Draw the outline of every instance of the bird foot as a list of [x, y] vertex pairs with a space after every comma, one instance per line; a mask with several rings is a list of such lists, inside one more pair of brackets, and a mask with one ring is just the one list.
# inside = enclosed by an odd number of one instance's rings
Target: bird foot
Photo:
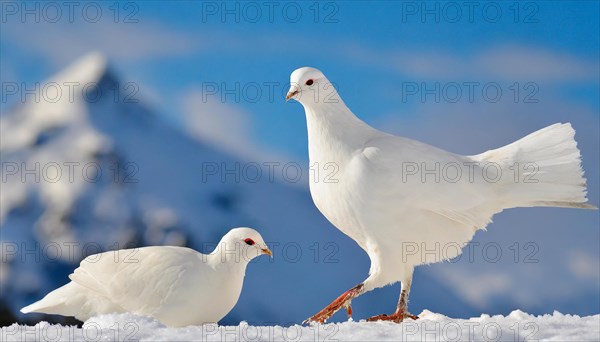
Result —
[[351, 301], [356, 297], [361, 294], [362, 288], [362, 284], [361, 284], [345, 292], [336, 299], [326, 307], [311, 317], [303, 321], [302, 325], [303, 324], [307, 325], [308, 324], [320, 323], [322, 324], [334, 314], [342, 308], [345, 308], [347, 312], [348, 318], [351, 318], [352, 312]]
[[405, 318], [409, 318], [415, 320], [417, 320], [419, 317], [411, 314], [405, 311], [397, 311], [391, 315], [383, 314], [371, 317], [366, 320], [370, 322], [379, 321], [392, 321], [396, 323], [401, 323]]

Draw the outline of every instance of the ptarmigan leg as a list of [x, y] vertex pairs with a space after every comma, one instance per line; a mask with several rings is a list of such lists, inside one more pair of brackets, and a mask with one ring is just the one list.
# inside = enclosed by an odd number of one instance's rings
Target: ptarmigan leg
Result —
[[381, 320], [386, 321], [392, 321], [396, 323], [400, 323], [406, 318], [410, 318], [414, 320], [418, 319], [418, 316], [413, 315], [409, 313], [407, 309], [408, 305], [408, 300], [412, 279], [412, 271], [410, 276], [401, 282], [401, 292], [399, 301], [397, 305], [397, 311], [390, 315], [383, 314], [369, 318], [368, 317], [367, 321], [377, 321]]
[[349, 319], [352, 315], [351, 300], [359, 296], [364, 293], [364, 285], [365, 284], [361, 283], [356, 286], [345, 292], [321, 311], [309, 318], [304, 321], [303, 324], [318, 323], [323, 323], [339, 310], [342, 308], [346, 308]]

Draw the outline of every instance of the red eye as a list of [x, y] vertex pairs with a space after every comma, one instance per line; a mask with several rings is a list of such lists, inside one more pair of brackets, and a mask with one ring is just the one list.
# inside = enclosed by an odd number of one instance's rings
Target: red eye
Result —
[[248, 245], [254, 245], [255, 243], [251, 238], [247, 238], [243, 241]]
[[310, 86], [315, 82], [311, 79], [308, 80], [304, 83], [309, 86]]

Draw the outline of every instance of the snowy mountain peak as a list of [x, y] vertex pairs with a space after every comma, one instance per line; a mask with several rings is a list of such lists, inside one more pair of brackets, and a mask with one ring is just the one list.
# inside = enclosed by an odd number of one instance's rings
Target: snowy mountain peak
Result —
[[51, 77], [51, 80], [60, 84], [62, 82], [74, 82], [82, 84], [94, 83], [98, 83], [107, 72], [109, 63], [107, 57], [103, 54], [101, 52], [95, 51], [81, 57], [58, 73]]
[[[99, 100], [109, 94], [103, 94], [102, 84], [109, 76], [108, 60], [103, 54], [96, 52], [84, 56], [53, 76], [42, 82], [29, 86], [21, 91], [29, 94], [21, 94], [19, 105], [0, 118], [0, 152], [12, 152], [35, 144], [42, 135], [69, 125], [82, 125], [87, 121], [88, 103]], [[28, 89], [35, 89], [35, 93], [31, 94]]]

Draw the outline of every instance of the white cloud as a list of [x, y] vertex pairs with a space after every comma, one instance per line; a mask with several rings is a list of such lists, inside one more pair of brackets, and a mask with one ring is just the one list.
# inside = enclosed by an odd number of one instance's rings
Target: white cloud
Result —
[[193, 40], [190, 35], [166, 27], [160, 23], [145, 20], [138, 23], [127, 24], [102, 21], [93, 24], [76, 22], [72, 23], [55, 23], [23, 24], [15, 23], [3, 24], [3, 38], [20, 47], [24, 52], [37, 54], [48, 60], [54, 67], [61, 66], [79, 56], [95, 50], [100, 50], [113, 60], [129, 62], [149, 58], [184, 55], [190, 53], [199, 47], [198, 42]]
[[208, 141], [215, 144], [228, 151], [240, 153], [245, 155], [252, 154], [256, 149], [248, 144], [251, 140], [250, 133], [252, 128], [248, 113], [236, 106], [220, 102], [212, 96], [204, 96], [200, 89], [193, 89], [185, 92], [182, 101], [182, 108], [185, 116], [184, 121], [185, 129], [194, 136], [200, 139]]
[[[597, 60], [589, 59], [539, 46], [535, 47], [510, 43], [491, 45], [468, 53], [461, 49], [446, 50], [434, 49], [426, 49], [404, 46], [400, 49], [375, 47], [363, 42], [347, 40], [315, 41], [311, 36], [294, 35], [294, 44], [288, 46], [289, 36], [278, 33], [273, 33], [268, 35], [246, 36], [222, 34], [208, 43], [214, 48], [236, 49], [246, 51], [253, 48], [272, 55], [279, 54], [301, 56], [311, 52], [305, 46], [311, 46], [325, 56], [335, 56], [338, 60], [352, 62], [360, 65], [383, 69], [387, 72], [391, 71], [421, 79], [491, 79], [499, 81], [517, 81], [522, 80], [542, 82], [598, 82], [600, 64]], [[280, 49], [280, 45], [287, 45], [285, 50]]]
[[482, 73], [488, 73], [493, 77], [516, 80], [562, 81], [593, 81], [597, 82], [600, 70], [598, 61], [587, 60], [565, 53], [560, 53], [544, 49], [512, 45], [504, 45], [485, 50], [478, 54], [473, 61], [477, 70]]
[[571, 254], [568, 259], [568, 266], [573, 275], [580, 279], [594, 281], [598, 282], [600, 277], [600, 261], [596, 258], [589, 254], [579, 251]]
[[[600, 61], [538, 46], [528, 46], [510, 43], [492, 45], [469, 52], [459, 49], [448, 50], [415, 48], [410, 46], [404, 46], [400, 49], [396, 48], [383, 48], [371, 46], [364, 42], [341, 40], [316, 41], [310, 36], [294, 35], [294, 44], [288, 45], [289, 36], [277, 33], [267, 35], [247, 36], [224, 34], [205, 42], [212, 47], [246, 51], [254, 48], [271, 55], [279, 54], [301, 56], [312, 52], [305, 47], [311, 46], [325, 56], [334, 56], [341, 61], [347, 61], [400, 73], [422, 79], [491, 79], [499, 81], [517, 81], [522, 80], [542, 82], [597, 82], [600, 74]], [[287, 45], [285, 50], [280, 49], [281, 45]]]
[[199, 140], [210, 143], [245, 160], [260, 162], [270, 161], [281, 162], [288, 162], [293, 160], [258, 143], [253, 134], [253, 126], [252, 115], [237, 105], [221, 102], [213, 96], [205, 96], [199, 88], [193, 88], [184, 92], [180, 102], [183, 115], [183, 127], [190, 135]]
[[432, 273], [440, 282], [449, 284], [457, 293], [461, 298], [475, 307], [482, 309], [487, 308], [490, 304], [490, 300], [496, 296], [503, 295], [516, 285], [512, 283], [512, 279], [509, 275], [502, 273], [495, 273], [489, 272], [476, 274], [459, 269], [446, 268], [438, 267], [436, 273]]
[[524, 80], [542, 82], [577, 82], [582, 81], [597, 82], [600, 71], [599, 62], [595, 60], [587, 59], [561, 52], [554, 51], [540, 47], [532, 47], [513, 44], [494, 45], [471, 53], [465, 53], [459, 54], [454, 51], [412, 49], [408, 46], [401, 49], [378, 49], [348, 42], [342, 42], [328, 47], [330, 53], [338, 54], [341, 58], [387, 70], [394, 70], [401, 74], [421, 79], [485, 79], [517, 81]]

